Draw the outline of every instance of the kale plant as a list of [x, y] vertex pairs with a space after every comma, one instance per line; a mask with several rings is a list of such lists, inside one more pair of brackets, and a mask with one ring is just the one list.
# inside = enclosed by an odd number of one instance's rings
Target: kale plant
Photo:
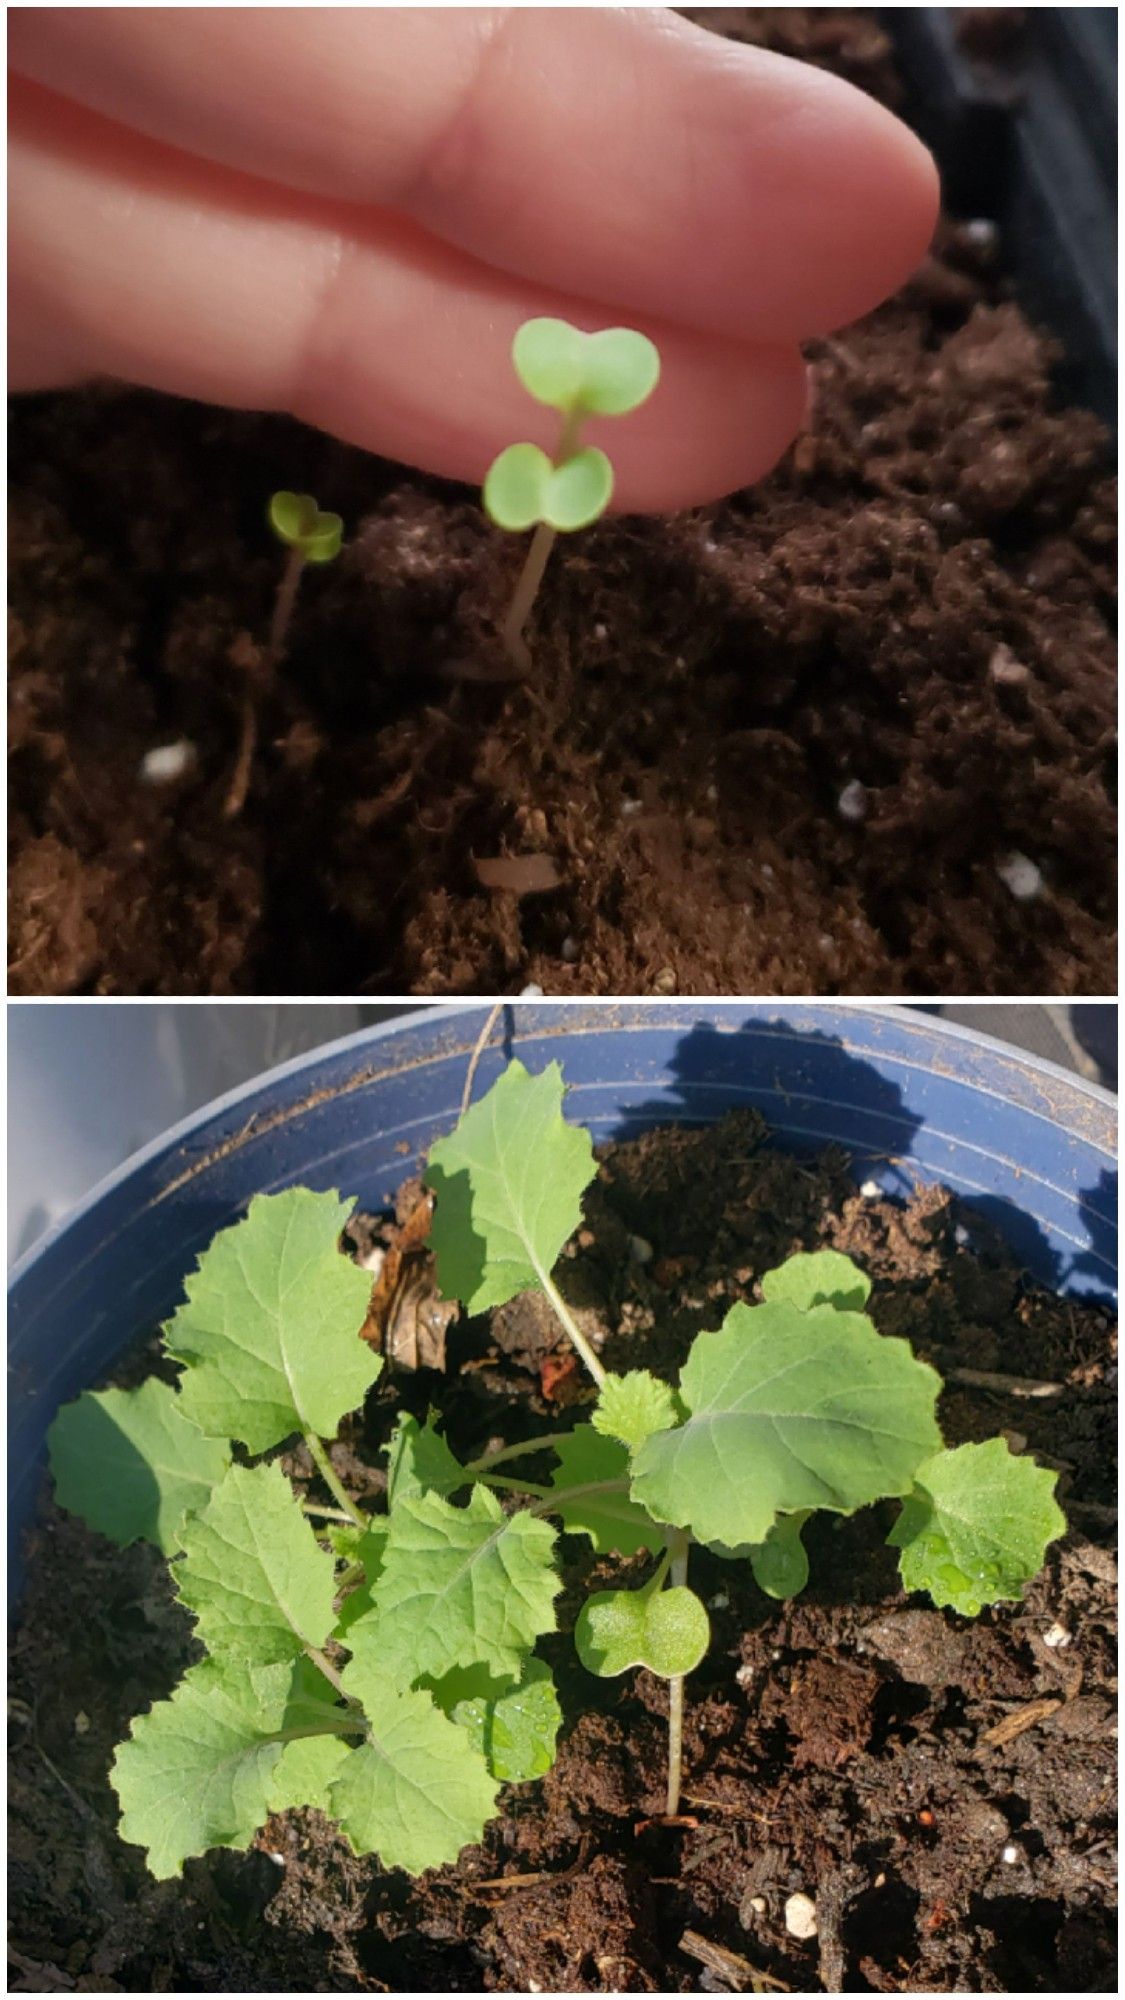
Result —
[[[432, 1237], [441, 1289], [475, 1315], [536, 1287], [543, 1292], [597, 1385], [589, 1421], [460, 1463], [434, 1420], [401, 1415], [387, 1451], [386, 1511], [370, 1515], [346, 1491], [327, 1449], [345, 1415], [361, 1406], [383, 1363], [360, 1337], [371, 1281], [338, 1247], [350, 1204], [303, 1188], [253, 1199], [247, 1217], [212, 1240], [164, 1334], [180, 1381], [86, 1394], [58, 1413], [49, 1446], [59, 1501], [120, 1545], [145, 1536], [162, 1548], [205, 1654], [169, 1696], [136, 1719], [112, 1766], [123, 1837], [144, 1847], [159, 1878], [212, 1847], [246, 1848], [271, 1811], [314, 1805], [333, 1816], [355, 1850], [413, 1874], [454, 1860], [495, 1814], [500, 1784], [532, 1781], [551, 1767], [561, 1717], [549, 1668], [534, 1648], [556, 1625], [558, 1533], [588, 1537], [598, 1555], [652, 1561], [641, 1587], [596, 1589], [578, 1614], [573, 1643], [591, 1674], [612, 1677], [642, 1665], [670, 1682], [667, 1815], [679, 1809], [684, 1681], [709, 1646], [708, 1611], [687, 1580], [693, 1547], [748, 1564], [764, 1593], [786, 1599], [808, 1581], [801, 1529], [816, 1509], [843, 1515], [890, 1498], [902, 1503], [891, 1533], [906, 1588], [970, 1618], [986, 1604], [1018, 1599], [1066, 1522], [1053, 1497], [1055, 1474], [1011, 1453], [1002, 1438], [946, 1449], [934, 1415], [941, 1380], [901, 1339], [881, 1336], [866, 1313], [870, 1280], [837, 1252], [796, 1255], [760, 1279], [761, 1303], [735, 1303], [719, 1329], [698, 1334], [675, 1386], [642, 1369], [608, 1374], [551, 1276], [596, 1169], [589, 1134], [563, 1121], [563, 1078], [556, 1064], [534, 1077], [516, 1061], [430, 1153], [427, 1179], [437, 1198]], [[303, 1437], [334, 1504], [302, 1502], [275, 1454]], [[537, 1453], [554, 1466], [536, 1483], [519, 1471]]]

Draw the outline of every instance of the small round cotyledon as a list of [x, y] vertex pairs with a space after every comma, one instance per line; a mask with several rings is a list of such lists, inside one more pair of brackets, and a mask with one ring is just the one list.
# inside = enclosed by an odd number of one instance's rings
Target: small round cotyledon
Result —
[[271, 496], [268, 509], [269, 522], [277, 538], [307, 562], [326, 563], [334, 559], [341, 547], [343, 534], [343, 520], [338, 514], [321, 510], [313, 496], [281, 490]]
[[536, 444], [524, 442], [507, 447], [494, 461], [484, 480], [483, 504], [492, 521], [509, 532], [536, 530], [503, 630], [505, 645], [522, 672], [529, 670], [530, 657], [522, 635], [556, 535], [588, 527], [604, 513], [613, 495], [613, 466], [603, 450], [578, 444], [581, 425], [588, 416], [628, 415], [649, 397], [659, 381], [660, 357], [652, 340], [630, 328], [608, 328], [589, 334], [560, 319], [542, 317], [527, 321], [517, 330], [512, 349], [513, 368], [533, 399], [559, 411], [563, 423], [553, 459]]

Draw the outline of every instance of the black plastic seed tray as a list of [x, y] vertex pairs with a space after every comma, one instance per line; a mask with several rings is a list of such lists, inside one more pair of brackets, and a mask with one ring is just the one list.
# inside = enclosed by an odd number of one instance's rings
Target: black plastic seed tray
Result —
[[1114, 8], [970, 9], [888, 8], [879, 17], [892, 38], [908, 95], [909, 118], [933, 149], [941, 167], [946, 205], [955, 215], [993, 219], [998, 224], [1005, 267], [1027, 312], [1056, 331], [1067, 352], [1062, 372], [1067, 393], [1112, 423], [1116, 410], [1116, 220], [1117, 14]]

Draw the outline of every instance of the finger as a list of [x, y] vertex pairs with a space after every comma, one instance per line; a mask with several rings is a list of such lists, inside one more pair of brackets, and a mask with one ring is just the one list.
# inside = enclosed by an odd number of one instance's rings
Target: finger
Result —
[[[255, 182], [163, 148], [25, 83], [11, 92], [10, 243], [14, 387], [43, 385], [36, 357], [46, 336], [57, 382], [97, 372], [215, 402], [283, 409], [368, 449], [475, 483], [502, 446], [525, 437], [553, 447], [558, 420], [528, 399], [510, 369], [509, 344], [520, 321], [544, 307], [594, 327], [602, 314], [579, 301], [531, 291], [404, 224]], [[665, 363], [661, 384], [649, 404], [629, 419], [589, 425], [589, 439], [607, 448], [617, 470], [617, 506], [662, 512], [713, 497], [760, 477], [781, 453], [801, 421], [805, 377], [795, 349], [759, 348], [650, 323]]]
[[239, 8], [17, 8], [10, 13], [12, 61], [26, 74], [163, 141], [264, 178], [328, 197], [395, 207], [470, 254], [537, 283], [737, 338], [796, 340], [854, 319], [897, 287], [923, 255], [936, 218], [936, 176], [928, 152], [890, 113], [843, 81], [790, 59], [729, 43], [663, 9]]

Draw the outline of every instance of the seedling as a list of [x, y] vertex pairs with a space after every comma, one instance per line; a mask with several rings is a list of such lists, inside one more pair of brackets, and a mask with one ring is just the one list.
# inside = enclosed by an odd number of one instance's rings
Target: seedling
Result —
[[241, 736], [235, 768], [224, 806], [225, 817], [236, 817], [244, 805], [252, 771], [258, 732], [258, 680], [268, 687], [283, 656], [301, 579], [306, 563], [328, 564], [340, 551], [344, 523], [339, 515], [320, 510], [313, 496], [280, 491], [271, 496], [267, 513], [271, 528], [288, 551], [278, 586], [265, 656], [256, 672], [249, 676], [244, 694]]
[[[643, 1370], [608, 1374], [551, 1277], [595, 1171], [590, 1135], [564, 1121], [558, 1065], [533, 1076], [516, 1061], [430, 1152], [427, 1179], [437, 1198], [432, 1237], [441, 1288], [474, 1315], [538, 1287], [597, 1384], [589, 1422], [460, 1462], [434, 1422], [401, 1416], [387, 1452], [386, 1511], [368, 1515], [340, 1481], [325, 1443], [369, 1392], [383, 1364], [360, 1337], [371, 1279], [338, 1251], [348, 1203], [304, 1188], [260, 1197], [206, 1249], [163, 1338], [181, 1372], [178, 1389], [152, 1379], [136, 1390], [88, 1393], [58, 1413], [48, 1440], [59, 1500], [119, 1544], [145, 1536], [164, 1550], [207, 1657], [134, 1724], [112, 1767], [124, 1839], [146, 1847], [151, 1872], [165, 1878], [212, 1846], [245, 1848], [271, 1811], [315, 1805], [335, 1818], [355, 1850], [414, 1873], [452, 1861], [494, 1815], [499, 1784], [532, 1781], [551, 1766], [561, 1717], [549, 1669], [533, 1649], [556, 1625], [558, 1531], [588, 1538], [599, 1556], [650, 1559], [641, 1587], [595, 1588], [579, 1612], [573, 1637], [581, 1664], [598, 1677], [645, 1669], [669, 1681], [668, 1817], [679, 1809], [684, 1682], [710, 1644], [708, 1612], [687, 1578], [693, 1547], [749, 1566], [767, 1596], [792, 1597], [809, 1578], [800, 1529], [816, 1509], [841, 1515], [896, 1498], [902, 1505], [890, 1533], [905, 1586], [966, 1617], [1021, 1594], [1066, 1522], [1052, 1495], [1056, 1478], [1002, 1440], [945, 1448], [934, 1413], [941, 1380], [901, 1339], [881, 1336], [865, 1312], [871, 1281], [837, 1252], [797, 1255], [761, 1278], [761, 1303], [735, 1303], [720, 1329], [698, 1334], [675, 1386]], [[303, 1502], [271, 1452], [302, 1435], [333, 1504]], [[519, 1463], [538, 1454], [555, 1465], [539, 1482], [522, 1477]]]
[[613, 464], [598, 447], [578, 445], [581, 427], [587, 416], [625, 415], [639, 407], [656, 388], [661, 364], [654, 342], [633, 329], [611, 328], [588, 334], [562, 320], [545, 317], [528, 320], [517, 331], [512, 348], [513, 368], [532, 398], [559, 411], [563, 425], [553, 460], [535, 443], [512, 444], [499, 454], [486, 475], [483, 491], [484, 509], [498, 526], [514, 533], [536, 528], [503, 628], [504, 645], [523, 674], [530, 670], [530, 656], [522, 635], [557, 535], [590, 526], [607, 509], [613, 493]]

